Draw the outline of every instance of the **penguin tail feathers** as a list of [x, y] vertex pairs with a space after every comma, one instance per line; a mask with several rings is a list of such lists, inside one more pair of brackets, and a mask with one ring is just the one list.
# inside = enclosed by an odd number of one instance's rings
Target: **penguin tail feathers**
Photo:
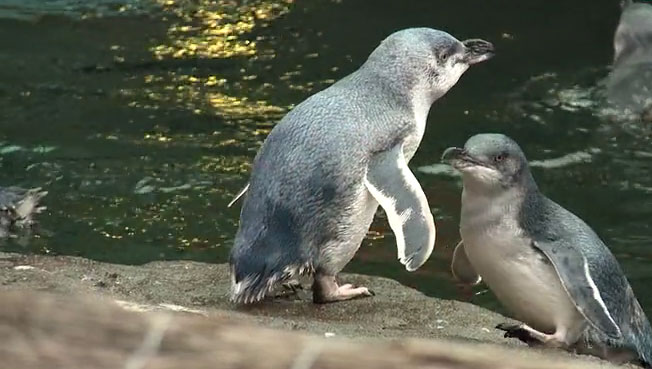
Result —
[[635, 344], [637, 351], [638, 356], [638, 360], [644, 368], [652, 368], [652, 329], [650, 329], [649, 322], [642, 333], [643, 337], [636, 340]]
[[[244, 207], [241, 219], [241, 226], [236, 235], [230, 256], [231, 276], [231, 301], [240, 304], [247, 304], [260, 301], [278, 285], [296, 277], [313, 272], [313, 258], [309, 251], [304, 250], [305, 246], [299, 233], [297, 223], [290, 212], [275, 209], [268, 219], [259, 215], [263, 210]], [[247, 222], [242, 222], [243, 216]]]
[[648, 346], [649, 347], [639, 347], [637, 348], [638, 354], [638, 363], [644, 368], [652, 368], [652, 348]]
[[627, 294], [631, 302], [631, 308], [629, 312], [630, 334], [631, 334], [629, 340], [635, 348], [639, 363], [645, 368], [652, 368], [652, 327], [644, 311], [639, 303], [634, 296], [633, 290], [629, 286]]
[[231, 260], [231, 290], [230, 301], [237, 304], [249, 304], [261, 301], [279, 284], [287, 281], [295, 277], [313, 273], [312, 263], [294, 264], [287, 265], [281, 268], [267, 268], [266, 265], [257, 272], [245, 274], [238, 271], [239, 265]]

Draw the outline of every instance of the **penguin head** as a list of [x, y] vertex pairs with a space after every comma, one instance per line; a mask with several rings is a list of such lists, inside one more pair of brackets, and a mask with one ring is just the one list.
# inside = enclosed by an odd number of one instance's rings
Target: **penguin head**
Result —
[[523, 186], [530, 186], [534, 185], [525, 154], [514, 140], [502, 134], [478, 134], [468, 139], [463, 148], [452, 147], [445, 150], [441, 160], [449, 163], [462, 173], [465, 186], [468, 184], [488, 188], [502, 189]]
[[428, 28], [411, 28], [398, 31], [389, 36], [372, 52], [365, 66], [385, 75], [400, 85], [407, 91], [419, 90], [433, 101], [445, 94], [459, 79], [469, 66], [490, 59], [493, 55], [494, 48], [491, 43], [478, 39], [460, 41], [446, 32]]

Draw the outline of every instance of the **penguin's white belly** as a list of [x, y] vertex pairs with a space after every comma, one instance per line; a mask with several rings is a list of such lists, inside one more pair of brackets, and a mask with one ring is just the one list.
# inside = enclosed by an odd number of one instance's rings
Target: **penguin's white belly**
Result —
[[564, 289], [554, 268], [543, 255], [533, 249], [528, 238], [519, 236], [516, 229], [507, 225], [495, 225], [489, 229], [480, 232], [471, 228], [470, 232], [462, 232], [465, 250], [470, 261], [475, 270], [504, 306], [518, 319], [539, 331], [551, 334], [559, 329], [575, 335], [584, 328], [584, 320]]

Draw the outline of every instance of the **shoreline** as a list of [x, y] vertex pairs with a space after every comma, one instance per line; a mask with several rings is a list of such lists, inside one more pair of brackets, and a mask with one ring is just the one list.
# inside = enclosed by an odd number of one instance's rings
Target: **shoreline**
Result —
[[[374, 297], [317, 306], [310, 301], [307, 291], [299, 293], [299, 299], [276, 298], [257, 305], [237, 307], [228, 302], [229, 277], [227, 265], [184, 261], [159, 261], [137, 266], [109, 264], [76, 257], [32, 255], [0, 253], [0, 294], [51, 299], [53, 295], [69, 305], [76, 301], [88, 301], [91, 305], [99, 300], [102, 304], [125, 313], [153, 317], [170, 314], [176, 319], [189, 319], [210, 325], [220, 321], [261, 329], [272, 329], [280, 335], [294, 330], [300, 337], [337, 342], [354, 341], [368, 348], [412, 341], [416, 345], [432, 345], [434, 351], [456, 355], [472, 351], [488, 359], [511, 358], [504, 363], [518, 367], [544, 367], [541, 360], [562, 361], [565, 368], [617, 368], [596, 358], [569, 354], [561, 351], [531, 349], [514, 340], [502, 338], [502, 332], [492, 327], [509, 319], [483, 308], [467, 303], [430, 297], [388, 278], [342, 273], [341, 280], [366, 286], [377, 292]], [[486, 367], [476, 363], [459, 367], [478, 368]], [[51, 311], [55, 318], [64, 311]], [[94, 308], [90, 305], [85, 313], [92, 313]], [[83, 308], [85, 304], [76, 303], [77, 308]], [[531, 361], [538, 366], [527, 366]]]

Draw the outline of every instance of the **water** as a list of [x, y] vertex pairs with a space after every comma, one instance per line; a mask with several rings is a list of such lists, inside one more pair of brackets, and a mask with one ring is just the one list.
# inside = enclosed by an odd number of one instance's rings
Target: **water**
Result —
[[535, 163], [534, 174], [544, 192], [591, 224], [616, 254], [648, 314], [652, 314], [652, 294], [646, 286], [652, 283], [652, 174], [649, 123], [612, 119], [601, 104], [599, 86], [609, 69], [613, 31], [618, 19], [618, 2], [578, 0], [574, 2], [506, 1], [494, 8], [489, 2], [462, 0], [456, 2], [368, 0], [240, 1], [176, 0], [144, 1], [2, 1], [0, 5], [0, 185], [42, 186], [51, 192], [46, 199], [50, 212], [41, 218], [43, 227], [53, 233], [26, 244], [9, 240], [1, 246], [4, 250], [81, 256], [107, 262], [137, 264], [160, 259], [187, 259], [224, 263], [238, 223], [239, 207], [226, 208], [232, 196], [246, 183], [252, 158], [273, 125], [290, 107], [358, 67], [381, 39], [394, 30], [411, 26], [429, 26], [444, 29], [460, 38], [481, 37], [496, 43], [497, 57], [470, 70], [450, 93], [434, 105], [424, 139], [411, 165], [429, 199], [438, 224], [437, 247], [430, 261], [415, 273], [407, 273], [396, 260], [395, 240], [381, 212], [348, 271], [387, 276], [434, 296], [467, 300], [499, 311], [494, 298], [481, 287], [470, 291], [459, 289], [451, 279], [448, 265], [458, 237], [460, 181], [453, 173], [437, 165], [444, 147], [463, 144], [468, 137], [479, 132], [504, 132], [517, 140]]

